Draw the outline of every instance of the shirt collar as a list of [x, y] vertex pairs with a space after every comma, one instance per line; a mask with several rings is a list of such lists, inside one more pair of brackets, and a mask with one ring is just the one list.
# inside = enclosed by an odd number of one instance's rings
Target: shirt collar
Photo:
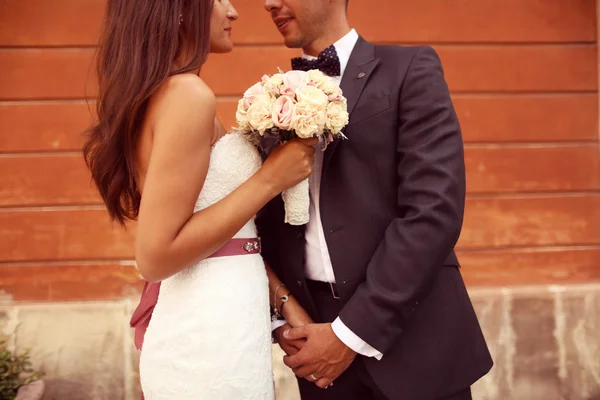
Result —
[[[351, 29], [348, 33], [332, 45], [335, 47], [340, 63], [340, 73], [342, 77], [344, 73], [352, 52], [359, 38], [359, 36], [355, 29]], [[303, 52], [302, 57], [309, 59], [314, 59], [317, 57], [309, 56]]]

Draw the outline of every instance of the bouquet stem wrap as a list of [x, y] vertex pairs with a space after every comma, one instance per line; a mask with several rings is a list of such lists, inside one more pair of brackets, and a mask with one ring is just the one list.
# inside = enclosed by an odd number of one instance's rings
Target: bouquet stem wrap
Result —
[[284, 202], [285, 216], [285, 222], [291, 225], [306, 225], [309, 221], [309, 209], [310, 205], [309, 188], [309, 180], [308, 178], [298, 184], [283, 191], [282, 196]]

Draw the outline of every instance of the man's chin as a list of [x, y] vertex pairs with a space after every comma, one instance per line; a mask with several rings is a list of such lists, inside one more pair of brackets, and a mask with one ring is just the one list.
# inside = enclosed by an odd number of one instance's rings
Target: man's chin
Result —
[[291, 48], [302, 48], [303, 44], [301, 39], [295, 36], [290, 35], [286, 35], [285, 37], [284, 35], [284, 43], [286, 47]]

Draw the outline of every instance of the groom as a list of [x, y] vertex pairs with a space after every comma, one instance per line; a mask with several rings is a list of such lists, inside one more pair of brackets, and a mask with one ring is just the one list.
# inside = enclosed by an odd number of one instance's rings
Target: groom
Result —
[[461, 231], [465, 201], [465, 169], [461, 132], [438, 56], [431, 47], [376, 46], [363, 39], [348, 25], [346, 0], [265, 0], [265, 6], [289, 48], [301, 48], [304, 56], [292, 60], [293, 69], [320, 69], [339, 82], [349, 105], [350, 121], [344, 132], [348, 139], [330, 144], [324, 153], [318, 151], [310, 186], [310, 223], [301, 227], [285, 224], [283, 203], [280, 196], [268, 204], [256, 218], [263, 245], [263, 256], [317, 323], [291, 330], [284, 320], [273, 335], [288, 355], [283, 361], [297, 374], [303, 400], [354, 399], [458, 400], [471, 399], [470, 386], [489, 371], [493, 363], [459, 270], [454, 248]]

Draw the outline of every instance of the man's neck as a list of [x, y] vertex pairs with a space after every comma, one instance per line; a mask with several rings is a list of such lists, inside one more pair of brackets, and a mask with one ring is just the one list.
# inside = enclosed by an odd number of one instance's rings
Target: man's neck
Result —
[[302, 48], [303, 52], [308, 55], [313, 56], [317, 56], [324, 50], [342, 38], [352, 30], [346, 20], [344, 23], [339, 24], [337, 28], [327, 30], [325, 34], [312, 42], [308, 45]]

